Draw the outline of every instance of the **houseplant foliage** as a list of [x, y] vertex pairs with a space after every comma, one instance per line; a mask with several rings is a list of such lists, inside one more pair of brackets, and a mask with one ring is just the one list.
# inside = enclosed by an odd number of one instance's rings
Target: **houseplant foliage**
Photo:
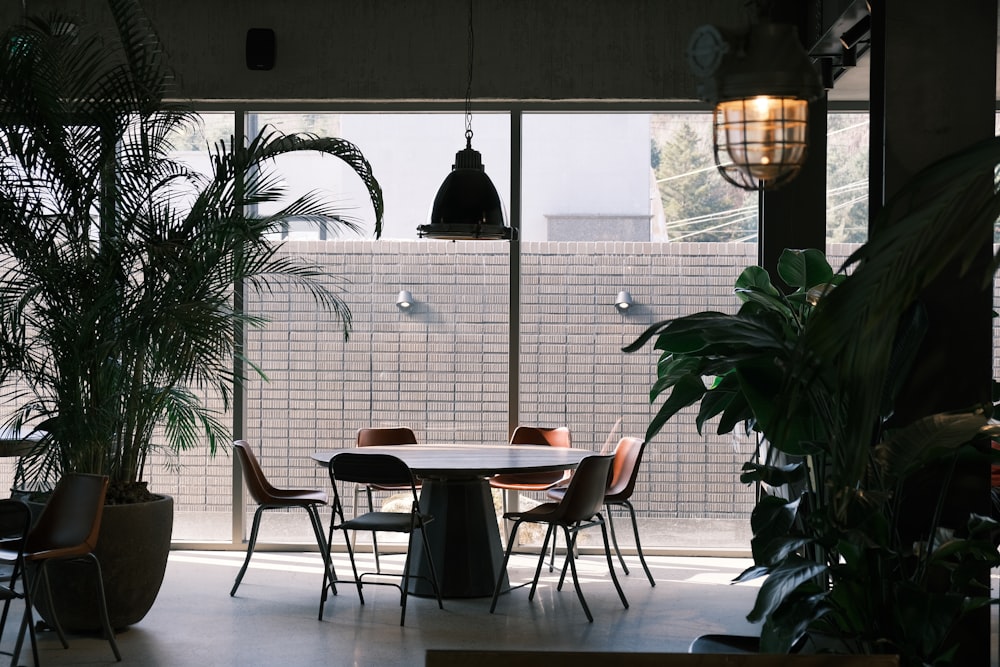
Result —
[[[207, 444], [213, 452], [230, 438], [222, 419], [235, 382], [244, 379], [235, 362], [242, 330], [266, 322], [241, 310], [243, 289], [267, 291], [291, 283], [307, 291], [349, 332], [350, 312], [321, 269], [282, 253], [271, 239], [289, 219], [306, 220], [336, 231], [358, 228], [359, 222], [343, 216], [331, 200], [316, 192], [289, 200], [274, 161], [284, 154], [311, 151], [344, 161], [363, 180], [376, 214], [376, 237], [381, 231], [382, 193], [368, 162], [353, 144], [340, 139], [265, 130], [243, 142], [220, 142], [209, 147], [210, 173], [200, 174], [171, 156], [171, 138], [199, 122], [191, 106], [175, 102], [174, 78], [154, 30], [135, 0], [108, 0], [114, 30], [105, 35], [70, 16], [29, 17], [4, 33], [0, 58], [0, 372], [7, 426], [23, 431], [38, 428], [42, 438], [26, 462], [24, 473], [29, 488], [46, 488], [67, 471], [107, 474], [112, 482], [109, 502], [123, 502], [142, 486], [148, 456], [156, 447], [175, 452]], [[205, 397], [222, 398], [222, 411], [213, 410]], [[272, 203], [277, 211], [260, 215], [257, 206]]]
[[[918, 349], [928, 324], [921, 294], [942, 272], [956, 266], [963, 273], [990, 263], [976, 260], [989, 245], [1000, 208], [1000, 197], [991, 184], [1000, 157], [1000, 138], [970, 147], [920, 172], [880, 213], [870, 238], [835, 275], [818, 250], [785, 251], [778, 265], [779, 276], [794, 291], [784, 295], [758, 266], [744, 270], [735, 289], [743, 304], [736, 314], [702, 312], [652, 325], [625, 351], [636, 351], [652, 340], [661, 352], [650, 401], [663, 400], [646, 433], [649, 440], [684, 407], [699, 405], [696, 420], [699, 431], [714, 419], [720, 434], [743, 428], [756, 437], [759, 447], [743, 467], [741, 481], [761, 489], [751, 518], [753, 564], [737, 581], [768, 575], [747, 618], [761, 624], [761, 651], [783, 653], [806, 644], [835, 652], [900, 654], [904, 665], [948, 665], [960, 648], [964, 623], [990, 601], [987, 574], [1000, 560], [992, 540], [997, 522], [949, 502], [970, 469], [980, 485], [986, 515], [988, 442], [996, 437], [989, 386], [984, 387], [982, 403], [953, 412], [902, 419], [901, 388], [919, 364]], [[995, 259], [980, 283], [985, 289], [996, 266]]]

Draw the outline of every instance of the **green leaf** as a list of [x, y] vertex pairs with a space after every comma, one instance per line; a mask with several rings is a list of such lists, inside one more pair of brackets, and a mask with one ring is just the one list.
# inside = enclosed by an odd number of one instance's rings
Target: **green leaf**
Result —
[[789, 286], [802, 290], [807, 290], [814, 286], [832, 281], [834, 273], [822, 251], [811, 248], [801, 250], [785, 249], [780, 255], [777, 268], [779, 277]]
[[747, 620], [751, 622], [759, 622], [763, 620], [782, 604], [786, 598], [795, 592], [801, 586], [814, 582], [815, 578], [819, 577], [825, 574], [827, 570], [826, 565], [792, 555], [771, 571], [758, 593], [753, 609], [747, 616]]
[[780, 296], [780, 291], [771, 284], [770, 276], [767, 271], [758, 265], [753, 265], [744, 269], [736, 280], [734, 288], [738, 296], [742, 299], [741, 290], [746, 290], [755, 289], [761, 292], [775, 296]]

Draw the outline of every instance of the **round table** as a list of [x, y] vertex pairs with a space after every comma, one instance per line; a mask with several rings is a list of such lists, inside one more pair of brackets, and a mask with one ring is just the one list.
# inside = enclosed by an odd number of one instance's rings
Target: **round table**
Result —
[[[499, 575], [507, 576], [501, 569], [504, 553], [488, 478], [499, 473], [542, 472], [576, 468], [580, 461], [594, 452], [581, 449], [531, 445], [505, 446], [443, 444], [356, 447], [316, 452], [311, 458], [324, 466], [338, 453], [390, 454], [403, 460], [421, 481], [420, 509], [435, 518], [427, 527], [428, 546], [435, 564], [443, 597], [456, 598], [490, 597]], [[411, 571], [422, 576], [430, 575], [417, 534], [411, 557]], [[425, 578], [411, 578], [411, 593], [425, 596], [434, 595]]]

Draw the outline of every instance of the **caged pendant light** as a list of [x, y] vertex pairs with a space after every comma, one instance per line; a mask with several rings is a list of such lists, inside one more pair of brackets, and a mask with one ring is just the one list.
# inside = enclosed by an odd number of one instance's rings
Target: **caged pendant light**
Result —
[[802, 46], [795, 25], [769, 22], [760, 10], [756, 20], [744, 34], [727, 34], [712, 25], [701, 26], [692, 34], [687, 53], [689, 65], [699, 80], [699, 95], [714, 106], [714, 132], [713, 143], [716, 165], [722, 176], [730, 183], [746, 190], [775, 189], [792, 180], [804, 164], [807, 153], [809, 103], [824, 92], [820, 75]]
[[417, 226], [418, 237], [449, 240], [511, 239], [511, 229], [505, 224], [503, 208], [498, 192], [485, 171], [480, 153], [472, 148], [471, 141], [473, 136], [472, 127], [471, 98], [474, 44], [472, 0], [469, 1], [468, 39], [468, 76], [465, 103], [466, 147], [457, 152], [452, 170], [446, 177], [435, 196], [428, 224]]

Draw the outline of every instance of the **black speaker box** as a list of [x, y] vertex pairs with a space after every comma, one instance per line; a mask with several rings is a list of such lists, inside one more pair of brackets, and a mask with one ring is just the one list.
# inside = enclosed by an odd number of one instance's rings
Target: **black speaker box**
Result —
[[275, 63], [276, 41], [274, 30], [267, 28], [252, 28], [247, 31], [246, 42], [246, 66], [252, 70], [271, 70]]

